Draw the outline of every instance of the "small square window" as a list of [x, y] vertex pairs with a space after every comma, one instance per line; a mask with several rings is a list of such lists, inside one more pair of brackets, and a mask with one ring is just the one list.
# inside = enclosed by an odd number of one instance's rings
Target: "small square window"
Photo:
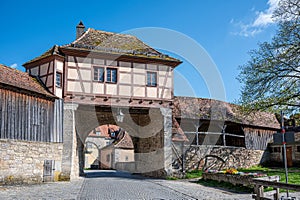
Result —
[[274, 147], [273, 150], [273, 152], [280, 153], [281, 151], [281, 147]]
[[157, 73], [155, 72], [147, 72], [147, 86], [154, 87], [158, 86], [157, 85]]
[[102, 67], [94, 67], [94, 81], [104, 82], [104, 68]]
[[117, 69], [113, 68], [107, 68], [106, 71], [106, 82], [111, 83], [117, 83]]
[[300, 146], [297, 146], [297, 152], [300, 152]]
[[59, 72], [57, 72], [56, 75], [56, 87], [62, 87], [62, 74]]

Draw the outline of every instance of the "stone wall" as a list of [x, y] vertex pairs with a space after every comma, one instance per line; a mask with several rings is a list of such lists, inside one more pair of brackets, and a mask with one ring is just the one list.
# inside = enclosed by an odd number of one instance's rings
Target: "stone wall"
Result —
[[0, 142], [0, 185], [9, 184], [7, 185], [14, 184], [35, 183], [39, 183], [43, 181], [44, 160], [55, 160], [55, 164], [54, 179], [57, 180], [59, 176], [62, 157], [62, 143], [33, 142], [13, 140], [1, 139]]
[[[190, 170], [198, 169], [202, 169], [205, 164], [205, 155], [213, 155], [207, 159], [206, 167], [210, 166], [211, 169], [215, 169], [236, 168], [246, 168], [266, 162], [268, 156], [266, 152], [262, 150], [254, 150], [248, 149], [241, 147], [206, 146], [202, 145], [197, 146], [194, 145], [190, 146], [185, 146], [185, 171]], [[181, 155], [180, 146], [177, 145], [175, 146], [180, 156]], [[175, 156], [173, 152], [173, 157], [175, 160]], [[216, 156], [222, 159], [217, 159], [215, 156]]]

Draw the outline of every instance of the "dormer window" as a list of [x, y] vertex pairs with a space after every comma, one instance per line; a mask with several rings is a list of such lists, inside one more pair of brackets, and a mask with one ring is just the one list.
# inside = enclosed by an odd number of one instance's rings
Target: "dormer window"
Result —
[[147, 72], [147, 86], [152, 87], [156, 87], [157, 85], [157, 73], [155, 72]]

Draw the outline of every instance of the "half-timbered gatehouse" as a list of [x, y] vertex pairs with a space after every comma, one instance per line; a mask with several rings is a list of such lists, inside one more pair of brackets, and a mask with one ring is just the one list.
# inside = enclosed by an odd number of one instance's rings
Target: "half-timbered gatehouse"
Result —
[[[66, 177], [77, 176], [79, 171], [82, 172], [83, 166], [83, 145], [86, 137], [96, 126], [107, 124], [116, 124], [131, 134], [135, 149], [136, 172], [147, 173], [154, 175], [159, 175], [171, 173], [171, 155], [172, 113], [171, 108], [173, 101], [173, 70], [181, 61], [159, 52], [147, 45], [137, 38], [131, 35], [111, 33], [90, 28], [86, 29], [81, 21], [76, 28], [76, 40], [67, 45], [59, 46], [55, 45], [43, 54], [24, 64], [26, 71], [30, 74], [38, 77], [50, 91], [64, 101], [64, 148], [62, 168], [63, 173]], [[123, 120], [117, 120], [120, 116]]]

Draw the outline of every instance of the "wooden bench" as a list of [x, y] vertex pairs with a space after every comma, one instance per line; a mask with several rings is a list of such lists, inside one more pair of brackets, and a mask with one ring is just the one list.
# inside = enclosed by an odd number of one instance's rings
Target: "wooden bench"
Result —
[[258, 178], [254, 178], [253, 180], [254, 186], [254, 190], [255, 194], [252, 197], [256, 200], [273, 200], [265, 197], [264, 192], [264, 187], [272, 187], [274, 188], [273, 195], [273, 199], [278, 200], [279, 198], [279, 188], [289, 190], [300, 191], [300, 185], [292, 184], [288, 184], [279, 182], [280, 176], [270, 176], [268, 177]]

